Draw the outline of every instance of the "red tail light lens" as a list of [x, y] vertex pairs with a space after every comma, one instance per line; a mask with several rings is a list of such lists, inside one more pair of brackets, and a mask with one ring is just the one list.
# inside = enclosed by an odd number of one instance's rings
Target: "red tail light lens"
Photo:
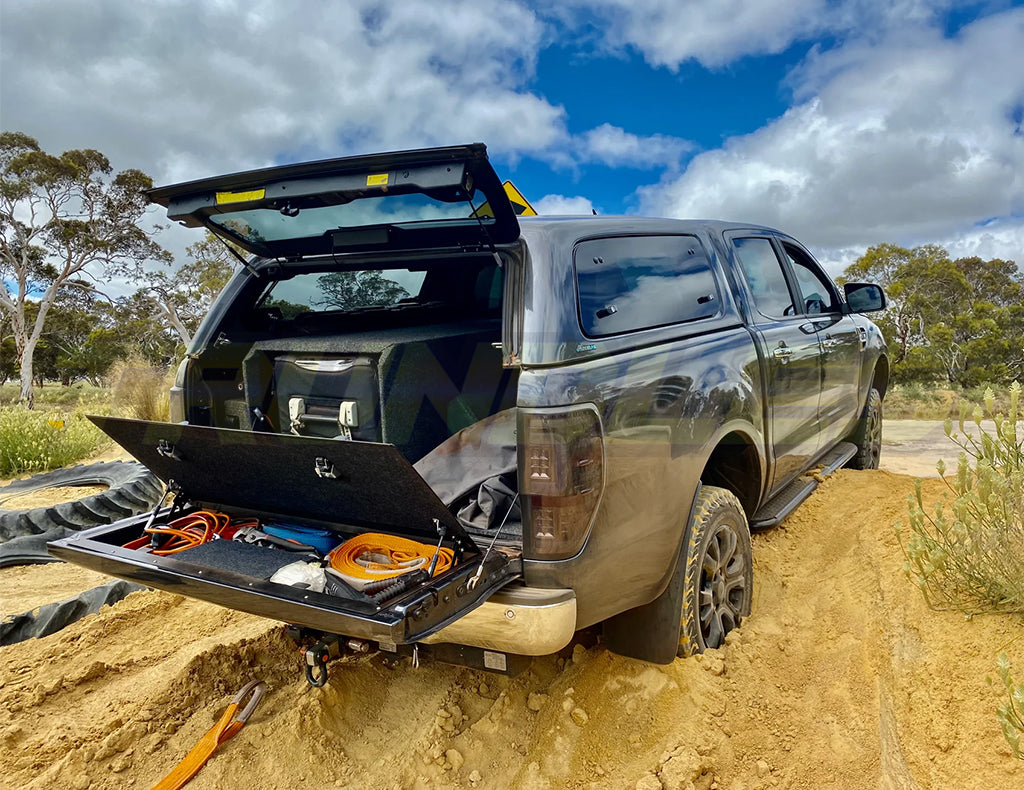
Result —
[[523, 508], [524, 556], [533, 559], [553, 560], [569, 558], [579, 553], [589, 535], [601, 495], [603, 480], [603, 438], [599, 414], [593, 405], [587, 404], [565, 408], [544, 410], [519, 409], [519, 483]]

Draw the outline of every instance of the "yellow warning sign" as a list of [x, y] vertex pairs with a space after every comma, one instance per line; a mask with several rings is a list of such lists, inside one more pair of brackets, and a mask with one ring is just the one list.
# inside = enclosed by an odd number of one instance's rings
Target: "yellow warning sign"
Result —
[[388, 185], [389, 175], [387, 172], [382, 174], [369, 174], [366, 178], [366, 186], [384, 186]]
[[[503, 184], [504, 190], [511, 204], [514, 211], [517, 216], [537, 216], [537, 212], [511, 181], [506, 180]], [[488, 202], [484, 202], [473, 214], [474, 217], [493, 217], [493, 212]]]
[[504, 181], [503, 186], [517, 216], [536, 216], [537, 212], [511, 181]]

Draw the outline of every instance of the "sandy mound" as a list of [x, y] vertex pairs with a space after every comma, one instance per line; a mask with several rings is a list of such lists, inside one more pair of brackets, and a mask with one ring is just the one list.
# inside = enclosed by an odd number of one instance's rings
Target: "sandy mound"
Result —
[[[278, 624], [158, 592], [142, 592], [53, 636], [0, 649], [0, 787], [147, 788], [169, 770], [214, 722], [231, 694], [247, 680], [262, 676], [272, 689], [248, 726], [208, 763], [189, 788], [353, 787], [678, 788], [990, 788], [1024, 786], [1024, 765], [1012, 759], [994, 717], [999, 693], [985, 682], [1001, 649], [1024, 659], [1024, 629], [1017, 619], [931, 612], [905, 576], [891, 523], [903, 515], [912, 479], [881, 472], [840, 472], [781, 527], [755, 536], [755, 613], [721, 650], [662, 668], [612, 656], [587, 633], [573, 649], [535, 662], [516, 680], [438, 664], [389, 666], [380, 656], [334, 663], [327, 688], [310, 690], [301, 678], [297, 652]], [[925, 491], [937, 496], [942, 483], [928, 480]]]

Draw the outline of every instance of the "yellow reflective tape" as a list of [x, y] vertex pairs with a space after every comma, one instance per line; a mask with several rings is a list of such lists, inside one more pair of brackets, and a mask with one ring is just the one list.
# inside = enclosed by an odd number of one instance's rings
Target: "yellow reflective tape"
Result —
[[386, 172], [382, 174], [375, 174], [367, 175], [366, 180], [366, 186], [383, 186], [387, 185], [389, 176]]
[[261, 200], [265, 198], [265, 189], [261, 189], [239, 192], [217, 192], [215, 200], [217, 205]]

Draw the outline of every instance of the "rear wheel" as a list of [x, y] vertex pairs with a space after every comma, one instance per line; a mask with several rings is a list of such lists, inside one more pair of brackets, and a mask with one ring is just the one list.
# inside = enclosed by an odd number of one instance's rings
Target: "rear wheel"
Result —
[[857, 425], [850, 439], [857, 447], [857, 453], [848, 461], [848, 466], [855, 469], [875, 469], [879, 467], [882, 439], [882, 400], [881, 395], [877, 389], [871, 388], [863, 411], [858, 420]]
[[746, 516], [737, 497], [726, 489], [705, 485], [699, 492], [680, 563], [682, 572], [682, 601], [678, 655], [685, 656], [720, 647], [729, 632], [740, 625], [742, 618], [750, 613], [752, 593], [752, 557], [750, 533]]

